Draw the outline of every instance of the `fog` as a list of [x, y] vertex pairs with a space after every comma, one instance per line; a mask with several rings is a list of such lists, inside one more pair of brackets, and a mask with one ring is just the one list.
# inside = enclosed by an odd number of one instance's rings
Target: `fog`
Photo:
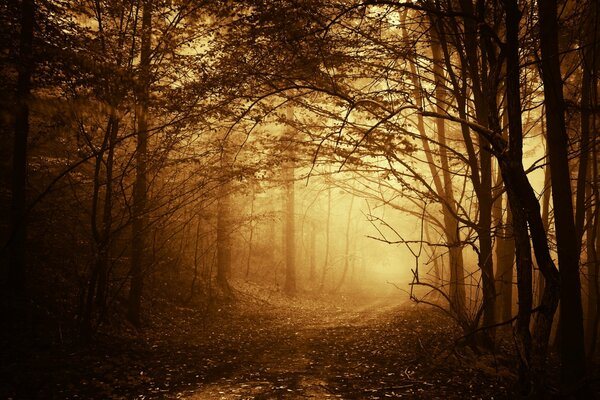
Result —
[[600, 117], [600, 9], [597, 1], [382, 1], [360, 0], [202, 1], [106, 0], [82, 1], [0, 0], [0, 87], [3, 95], [0, 117], [0, 322], [0, 394], [0, 398], [209, 398], [531, 398], [569, 397], [592, 398], [600, 356]]
[[[341, 184], [336, 185], [335, 174], [306, 176], [294, 182], [295, 206], [295, 265], [299, 291], [330, 293], [341, 293], [348, 295], [379, 297], [406, 295], [414, 266], [414, 258], [404, 244], [391, 244], [386, 242], [399, 240], [398, 234], [409, 240], [418, 240], [420, 226], [418, 219], [381, 204], [375, 199], [366, 199], [359, 194], [351, 192], [353, 186], [347, 184], [360, 177], [344, 172]], [[254, 204], [251, 195], [232, 200], [232, 214], [241, 217], [253, 207], [253, 244], [248, 243], [250, 226], [241, 227], [235, 234], [234, 243], [245, 243], [246, 247], [234, 245], [234, 271], [244, 271], [233, 276], [246, 279], [244, 266], [250, 258], [250, 272], [247, 279], [254, 282], [280, 286], [285, 274], [285, 191], [277, 187], [270, 187], [254, 195]], [[394, 227], [395, 232], [390, 230], [386, 223]]]

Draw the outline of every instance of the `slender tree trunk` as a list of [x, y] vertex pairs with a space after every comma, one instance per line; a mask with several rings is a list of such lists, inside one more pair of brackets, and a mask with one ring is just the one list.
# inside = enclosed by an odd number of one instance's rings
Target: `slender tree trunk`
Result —
[[[495, 112], [496, 107], [489, 107], [486, 98], [491, 100], [495, 99], [488, 87], [489, 85], [486, 75], [487, 59], [483, 50], [479, 52], [477, 46], [478, 38], [477, 27], [472, 18], [464, 18], [464, 45], [466, 56], [461, 57], [462, 65], [461, 71], [462, 87], [454, 71], [454, 67], [450, 61], [451, 57], [449, 53], [443, 25], [436, 16], [430, 16], [435, 29], [432, 29], [434, 69], [436, 65], [435, 59], [439, 59], [439, 64], [444, 60], [455, 97], [460, 118], [466, 121], [467, 117], [467, 85], [472, 85], [475, 109], [478, 122], [483, 126], [489, 126], [494, 130], [499, 128], [499, 122], [491, 111]], [[461, 124], [461, 131], [465, 145], [469, 163], [471, 181], [479, 204], [478, 215], [477, 232], [479, 244], [478, 263], [481, 273], [483, 285], [483, 326], [492, 326], [495, 322], [495, 305], [496, 297], [493, 266], [493, 258], [492, 233], [491, 228], [493, 203], [492, 190], [492, 169], [490, 145], [487, 140], [480, 138], [479, 142], [480, 152], [476, 155], [469, 127], [465, 124]], [[485, 330], [480, 337], [487, 346], [493, 346], [493, 331]], [[460, 1], [460, 7], [465, 13], [470, 15], [474, 14], [472, 2], [468, 1]], [[462, 44], [458, 41], [454, 43], [458, 49], [462, 49]], [[436, 85], [439, 91], [443, 82], [439, 81]], [[440, 57], [443, 51], [445, 58]], [[435, 46], [438, 41], [441, 46]]]
[[[592, 154], [591, 177], [591, 182], [594, 187], [592, 200], [594, 214], [591, 223], [594, 228], [592, 236], [587, 240], [595, 241], [595, 253], [594, 260], [590, 274], [590, 283], [593, 289], [590, 289], [590, 300], [596, 304], [590, 316], [590, 350], [588, 355], [589, 359], [594, 359], [597, 349], [598, 339], [600, 328], [600, 258], [598, 254], [600, 247], [600, 189], [600, 185], [598, 169], [599, 156], [598, 155], [598, 146], [594, 145], [591, 150]], [[598, 94], [598, 79], [595, 78], [594, 90], [592, 93], [592, 103], [596, 108], [599, 103]], [[597, 118], [595, 114], [591, 120], [591, 130], [596, 133], [598, 129]], [[598, 21], [599, 12], [596, 8], [594, 15], [596, 19], [593, 21]], [[595, 56], [600, 58], [600, 51], [596, 51]], [[599, 35], [596, 29], [594, 38]], [[595, 29], [597, 24], [594, 24]]]
[[[481, 273], [483, 288], [483, 326], [490, 326], [494, 325], [496, 321], [495, 310], [496, 295], [493, 266], [493, 249], [491, 233], [491, 215], [492, 209], [491, 182], [491, 160], [486, 157], [482, 157], [488, 160], [481, 162], [482, 183], [481, 188], [481, 192], [478, 197], [479, 203], [479, 218], [477, 231], [479, 244], [478, 262]], [[484, 343], [489, 347], [493, 346], [494, 340], [494, 334], [493, 329], [485, 329]], [[480, 153], [491, 155], [489, 149], [484, 148]]]
[[[289, 295], [294, 295], [296, 292], [296, 243], [295, 220], [295, 165], [294, 132], [290, 126], [287, 131], [287, 136], [285, 144], [287, 145], [286, 158], [283, 167], [284, 189], [285, 193], [284, 230], [285, 272], [284, 292]], [[294, 119], [294, 108], [289, 104], [286, 110], [286, 117], [291, 124]]]
[[146, 228], [147, 224], [146, 207], [148, 191], [147, 175], [148, 159], [147, 151], [148, 133], [147, 114], [148, 110], [150, 77], [150, 63], [152, 8], [152, 0], [144, 0], [143, 4], [140, 64], [140, 77], [139, 110], [137, 132], [136, 161], [136, 174], [133, 192], [132, 219], [132, 234], [131, 277], [128, 307], [128, 318], [133, 325], [139, 327], [141, 323], [141, 303], [144, 275], [144, 268], [148, 260], [145, 256], [146, 252]]
[[[593, 360], [597, 351], [598, 337], [600, 326], [600, 258], [598, 253], [600, 248], [600, 197], [598, 165], [598, 147], [595, 145], [591, 147], [590, 180], [588, 187], [591, 197], [591, 206], [588, 206], [587, 250], [588, 276], [588, 323], [587, 327], [588, 341], [588, 360]], [[591, 130], [595, 132], [597, 128], [596, 121], [596, 117], [591, 117]], [[593, 104], [598, 104], [597, 89], [593, 91]]]
[[[548, 232], [550, 224], [550, 212], [549, 214], [550, 206], [550, 201], [552, 189], [551, 184], [551, 177], [550, 168], [546, 167], [544, 171], [544, 192], [542, 198], [542, 214], [541, 216], [545, 231]], [[537, 287], [538, 293], [537, 304], [541, 304], [543, 294], [545, 286], [544, 276], [538, 268], [537, 281]]]
[[[437, 167], [433, 156], [422, 115], [418, 114], [417, 119], [417, 126], [430, 172], [433, 180], [435, 189], [442, 203], [444, 227], [444, 235], [449, 248], [448, 252], [450, 276], [450, 284], [449, 295], [451, 302], [450, 307], [460, 321], [464, 322], [466, 317], [465, 307], [464, 272], [464, 266], [462, 248], [458, 231], [458, 223], [455, 217], [456, 211], [453, 189], [448, 167], [447, 153], [443, 145], [440, 149], [440, 168]], [[413, 96], [418, 107], [423, 110], [422, 88], [418, 79], [414, 60], [409, 59], [409, 64], [413, 86]], [[442, 70], [440, 65], [441, 57], [438, 41], [437, 31], [431, 30], [432, 50], [436, 59], [434, 65], [435, 69], [434, 74], [439, 85], [444, 85], [441, 81]], [[445, 126], [443, 120], [437, 120], [438, 142], [445, 144]], [[408, 36], [405, 26], [405, 13], [402, 14], [403, 37], [408, 41]], [[439, 110], [443, 101], [442, 86], [440, 86], [440, 97], [435, 103], [440, 105]]]
[[111, 248], [113, 240], [113, 207], [114, 191], [113, 186], [115, 149], [119, 127], [119, 122], [116, 115], [112, 115], [113, 121], [112, 128], [109, 133], [109, 137], [106, 161], [106, 179], [103, 210], [102, 217], [102, 231], [97, 265], [98, 271], [98, 285], [96, 295], [96, 306], [99, 311], [100, 315], [104, 314], [107, 303], [109, 286], [108, 285], [111, 260]]
[[506, 212], [506, 220], [503, 225], [502, 229], [499, 229], [499, 235], [497, 238], [496, 261], [497, 268], [496, 281], [498, 285], [497, 290], [500, 300], [497, 304], [500, 317], [502, 321], [507, 321], [512, 318], [513, 292], [513, 268], [515, 256], [515, 244], [513, 236], [513, 219], [511, 210], [507, 203]]
[[354, 195], [351, 196], [350, 206], [348, 212], [348, 216], [346, 229], [345, 236], [346, 241], [345, 242], [345, 249], [344, 266], [341, 278], [340, 279], [334, 290], [334, 293], [338, 293], [345, 281], [349, 267], [350, 261], [350, 230], [352, 218], [352, 213], [354, 201]]
[[[497, 301], [496, 302], [496, 315], [503, 322], [512, 319], [513, 315], [513, 284], [514, 276], [515, 244], [513, 234], [513, 218], [508, 199], [504, 200], [507, 196], [503, 194], [504, 188], [502, 178], [502, 173], [498, 165], [497, 177], [493, 196], [496, 200], [493, 206], [493, 218], [496, 228], [496, 273], [495, 277]], [[503, 130], [508, 128], [508, 113], [505, 107], [503, 114]], [[503, 64], [504, 73], [506, 74], [506, 64]], [[503, 134], [504, 139], [509, 137]]]
[[[598, 202], [597, 189], [591, 187], [595, 184], [587, 184], [587, 191], [592, 196], [594, 205], [587, 208], [587, 214], [586, 218], [588, 222], [586, 229], [586, 254], [587, 258], [586, 262], [588, 271], [587, 278], [588, 289], [587, 306], [586, 340], [587, 356], [587, 360], [593, 360], [596, 352], [599, 314], [598, 300], [600, 294], [599, 279], [598, 240], [600, 237], [599, 233]], [[592, 182], [597, 182], [596, 154], [594, 150], [592, 157], [591, 170], [591, 178]]]
[[[492, 170], [490, 145], [487, 140], [479, 138], [479, 176], [475, 176], [477, 169], [475, 167], [476, 161], [470, 158], [474, 187], [479, 205], [477, 231], [479, 245], [478, 264], [480, 269], [483, 286], [483, 326], [492, 326], [495, 322], [495, 301], [496, 297], [493, 267], [493, 255], [491, 226], [493, 202], [492, 193]], [[484, 34], [479, 34], [479, 27], [474, 18], [467, 17], [463, 19], [464, 29], [464, 41], [466, 68], [471, 81], [476, 117], [479, 123], [484, 126], [488, 126], [493, 130], [500, 128], [495, 105], [496, 94], [490, 88], [492, 78], [488, 77], [488, 63], [493, 65], [492, 52], [488, 52]], [[468, 15], [476, 15], [472, 0], [459, 0], [460, 9]], [[493, 332], [488, 332], [487, 337], [483, 339], [490, 347], [493, 343]]]
[[329, 257], [330, 235], [331, 206], [332, 191], [331, 187], [328, 187], [327, 192], [328, 199], [327, 204], [326, 230], [325, 233], [326, 237], [325, 244], [325, 252], [324, 261], [322, 269], [322, 273], [320, 285], [320, 291], [323, 291], [325, 283], [326, 274], [329, 267]]
[[284, 222], [285, 226], [284, 232], [285, 238], [285, 275], [284, 292], [291, 296], [296, 293], [296, 276], [295, 255], [296, 251], [295, 240], [295, 209], [294, 170], [293, 151], [284, 168], [285, 192], [285, 218]]
[[532, 389], [531, 383], [532, 379], [532, 372], [530, 367], [532, 356], [532, 339], [529, 327], [531, 319], [531, 313], [533, 301], [532, 288], [532, 267], [531, 250], [527, 228], [527, 219], [524, 211], [522, 207], [514, 207], [516, 205], [520, 205], [520, 200], [515, 192], [509, 189], [509, 200], [514, 208], [513, 219], [513, 231], [516, 253], [518, 308], [517, 320], [514, 330], [518, 353], [519, 353], [519, 384], [522, 394], [529, 394]]
[[[515, 240], [519, 299], [517, 321], [515, 332], [521, 358], [520, 369], [521, 392], [528, 393], [531, 387], [530, 382], [533, 377], [538, 395], [543, 396], [544, 387], [545, 364], [548, 342], [553, 318], [558, 302], [559, 275], [550, 255], [546, 233], [541, 219], [539, 203], [524, 171], [522, 163], [522, 130], [520, 92], [519, 42], [518, 38], [520, 15], [517, 0], [506, 1], [506, 26], [507, 82], [506, 87], [509, 122], [509, 142], [507, 151], [501, 146], [496, 145], [496, 150], [500, 155], [500, 164], [513, 216], [513, 228]], [[533, 299], [531, 274], [532, 266], [530, 243], [527, 233], [527, 224], [529, 228], [538, 266], [544, 275], [546, 282], [540, 310], [536, 313], [534, 327], [533, 346], [529, 329]]]
[[596, 348], [599, 311], [598, 305], [599, 287], [598, 277], [599, 273], [597, 238], [598, 234], [598, 224], [597, 171], [597, 150], [596, 143], [592, 141], [591, 134], [596, 132], [596, 115], [591, 111], [597, 109], [598, 103], [598, 70], [600, 58], [598, 7], [598, 3], [594, 1], [589, 3], [589, 8], [585, 27], [581, 54], [582, 58], [581, 107], [581, 125], [580, 162], [578, 169], [576, 207], [576, 227], [579, 238], [586, 232], [587, 276], [588, 291], [587, 302], [587, 316], [585, 330], [586, 337], [587, 359], [593, 361]]
[[559, 322], [562, 390], [568, 394], [581, 392], [582, 382], [586, 375], [583, 323], [583, 314], [581, 300], [581, 288], [579, 270], [579, 246], [573, 211], [572, 195], [568, 159], [568, 147], [560, 66], [558, 42], [558, 20], [556, 0], [538, 0], [538, 9], [540, 32], [541, 64], [546, 110], [546, 124], [549, 160], [551, 175], [558, 257], [561, 278], [560, 303], [561, 316]]
[[[431, 260], [433, 264], [433, 283], [437, 288], [443, 283], [443, 270], [444, 268], [443, 261], [440, 266], [440, 259], [444, 259], [438, 255], [435, 247], [432, 247]], [[430, 225], [428, 222], [424, 230], [426, 239], [429, 243], [433, 243], [431, 236], [431, 230]], [[439, 293], [435, 292], [431, 294], [436, 298], [440, 298]]]
[[255, 224], [254, 220], [255, 194], [254, 189], [252, 189], [251, 198], [251, 206], [250, 215], [249, 228], [248, 251], [247, 262], [245, 275], [245, 279], [248, 280], [249, 276], [252, 258], [253, 248], [253, 240]]
[[314, 220], [311, 220], [310, 225], [310, 248], [309, 253], [310, 251], [309, 262], [309, 280], [312, 284], [316, 277], [316, 224]]
[[12, 168], [12, 191], [8, 250], [9, 254], [9, 261], [7, 281], [7, 290], [17, 296], [25, 295], [27, 231], [26, 213], [27, 155], [29, 128], [29, 104], [31, 92], [31, 78], [34, 66], [32, 50], [34, 31], [36, 5], [34, 0], [21, 0], [21, 25], [16, 98], [17, 103], [15, 123]]
[[[90, 341], [93, 333], [100, 323], [106, 304], [108, 293], [108, 282], [110, 266], [110, 250], [112, 242], [112, 220], [113, 180], [114, 151], [119, 127], [119, 122], [115, 113], [113, 111], [108, 120], [100, 153], [96, 156], [92, 200], [91, 226], [96, 248], [95, 258], [90, 270], [90, 274], [86, 290], [85, 300], [82, 305], [81, 316], [81, 338], [86, 342]], [[101, 202], [102, 172], [103, 165], [105, 174], [104, 191], [104, 196]], [[97, 224], [101, 215], [100, 225]]]
[[191, 281], [190, 288], [189, 301], [193, 300], [194, 296], [196, 292], [196, 285], [198, 280], [199, 272], [199, 266], [200, 260], [199, 255], [201, 244], [200, 233], [201, 235], [201, 219], [198, 215], [198, 221], [196, 227], [194, 238], [194, 265], [192, 283]]
[[[229, 176], [224, 176], [219, 188], [219, 192], [217, 206], [217, 237], [216, 241], [217, 249], [217, 264], [216, 281], [218, 286], [226, 297], [231, 297], [232, 291], [229, 282], [229, 278], [231, 266], [231, 242], [230, 233], [231, 229], [230, 222], [230, 189]], [[228, 150], [224, 148], [222, 151], [221, 160], [222, 171], [228, 171], [229, 166], [225, 161]]]
[[[446, 146], [447, 146], [445, 121], [439, 117], [436, 121], [437, 140], [439, 144], [440, 167], [442, 178], [440, 185], [441, 190], [439, 194], [443, 200], [442, 208], [447, 209], [443, 213], [445, 235], [449, 246], [450, 290], [451, 307], [460, 320], [464, 322], [466, 318], [466, 298], [464, 282], [464, 268], [458, 220], [454, 217], [456, 213], [456, 209], [452, 179]], [[433, 56], [433, 72], [436, 85], [436, 112], [445, 113], [444, 105], [446, 101], [445, 84], [442, 65], [443, 65], [442, 53], [437, 33], [434, 28], [430, 33], [432, 41], [431, 45]], [[431, 159], [430, 170], [434, 166]], [[436, 175], [440, 172], [435, 170]], [[429, 153], [428, 149], [424, 150]]]

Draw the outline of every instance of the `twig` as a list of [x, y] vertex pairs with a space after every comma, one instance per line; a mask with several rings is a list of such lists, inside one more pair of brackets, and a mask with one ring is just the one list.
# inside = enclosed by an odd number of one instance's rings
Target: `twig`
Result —
[[324, 389], [330, 393], [333, 394], [338, 394], [335, 392], [325, 385], [321, 384], [318, 385], [318, 386]]

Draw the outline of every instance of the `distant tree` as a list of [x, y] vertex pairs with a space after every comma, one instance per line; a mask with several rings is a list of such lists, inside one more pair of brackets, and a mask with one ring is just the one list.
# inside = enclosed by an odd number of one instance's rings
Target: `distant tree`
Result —
[[[288, 294], [293, 296], [296, 292], [296, 225], [295, 221], [296, 217], [295, 212], [295, 161], [293, 132], [288, 133], [288, 150], [285, 152], [287, 160], [283, 163], [284, 197], [284, 226], [285, 270], [285, 276], [284, 291]], [[286, 118], [293, 121], [293, 109], [289, 104], [286, 113]]]
[[231, 149], [227, 149], [228, 144], [224, 144], [220, 158], [220, 165], [222, 173], [218, 191], [217, 208], [217, 221], [216, 232], [217, 254], [217, 269], [216, 276], [217, 284], [225, 297], [231, 297], [232, 291], [229, 281], [229, 277], [231, 273], [231, 236], [232, 226], [231, 193]]

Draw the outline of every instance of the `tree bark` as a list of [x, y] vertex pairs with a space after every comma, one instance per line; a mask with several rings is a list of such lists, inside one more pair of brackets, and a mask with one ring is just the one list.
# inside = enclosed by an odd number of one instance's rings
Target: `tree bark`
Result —
[[499, 300], [497, 303], [498, 314], [502, 321], [507, 321], [512, 318], [513, 290], [513, 276], [515, 253], [515, 244], [513, 234], [513, 221], [512, 212], [507, 203], [506, 212], [506, 219], [502, 225], [502, 229], [499, 229], [499, 234], [496, 239], [497, 243], [496, 256], [497, 273], [496, 274], [497, 292], [499, 296]]
[[[471, 84], [477, 121], [483, 126], [490, 126], [491, 130], [499, 129], [499, 123], [493, 113], [496, 112], [495, 102], [491, 101], [494, 107], [488, 105], [486, 99], [491, 100], [495, 99], [489, 86], [486, 69], [489, 56], [484, 57], [485, 52], [477, 50], [477, 42], [484, 42], [483, 36], [478, 37], [477, 26], [472, 18], [465, 17], [462, 43], [458, 35], [454, 36], [454, 44], [460, 53], [464, 48], [466, 55], [460, 57], [462, 87], [454, 70], [448, 50], [444, 26], [435, 16], [430, 16], [434, 27], [432, 37], [436, 38], [432, 46], [435, 72], [436, 60], [442, 60], [440, 52], [435, 43], [439, 42], [444, 54], [444, 58], [448, 75], [457, 104], [460, 119], [467, 120], [467, 86]], [[469, 127], [465, 124], [461, 124], [461, 131], [467, 152], [471, 180], [478, 202], [478, 218], [476, 230], [479, 244], [478, 261], [483, 283], [483, 326], [494, 326], [496, 294], [493, 267], [493, 253], [491, 224], [493, 204], [492, 187], [492, 154], [487, 140], [479, 138], [480, 152], [476, 154]], [[473, 15], [474, 11], [472, 2], [468, 0], [460, 1], [460, 7], [466, 15]], [[493, 331], [485, 330], [479, 336], [488, 347], [493, 345]], [[439, 89], [444, 82], [439, 81], [435, 86]], [[458, 24], [454, 24], [454, 29], [459, 32]], [[482, 55], [480, 61], [478, 54]]]
[[[552, 189], [551, 184], [551, 177], [550, 168], [546, 167], [544, 171], [544, 192], [542, 198], [542, 205], [541, 216], [545, 231], [548, 232], [550, 224], [550, 201]], [[545, 284], [544, 276], [538, 268], [537, 281], [537, 288], [538, 292], [537, 299], [537, 304], [541, 304], [542, 300], [542, 296], [544, 292]], [[541, 130], [545, 133], [544, 129]]]
[[[217, 237], [217, 261], [216, 282], [225, 297], [231, 297], [232, 291], [229, 282], [229, 278], [231, 267], [231, 242], [230, 233], [231, 229], [230, 214], [230, 185], [229, 181], [230, 177], [224, 171], [224, 175], [220, 184], [217, 205], [217, 227], [216, 231]], [[221, 170], [228, 171], [229, 167], [228, 163], [226, 162], [228, 149], [223, 146], [221, 158]]]
[[131, 276], [128, 307], [128, 318], [133, 325], [139, 327], [141, 323], [141, 304], [144, 276], [144, 269], [147, 263], [146, 250], [146, 231], [147, 223], [146, 208], [148, 192], [147, 174], [148, 162], [147, 158], [148, 132], [147, 116], [149, 104], [150, 68], [151, 35], [152, 23], [152, 0], [144, 0], [143, 4], [140, 64], [139, 94], [136, 157], [136, 174], [133, 191], [132, 220]]
[[[506, 92], [509, 123], [509, 140], [508, 149], [496, 145], [496, 151], [500, 156], [500, 164], [513, 216], [513, 227], [515, 239], [519, 298], [517, 321], [515, 332], [521, 356], [520, 371], [521, 391], [527, 394], [531, 388], [530, 382], [533, 377], [537, 392], [544, 392], [545, 363], [549, 337], [553, 318], [558, 302], [559, 276], [550, 254], [546, 233], [540, 214], [539, 202], [529, 182], [522, 163], [523, 153], [520, 90], [519, 46], [518, 33], [521, 14], [516, 0], [506, 1], [506, 32], [507, 77]], [[546, 282], [541, 307], [535, 317], [532, 347], [529, 324], [532, 307], [532, 288], [531, 275], [532, 265], [530, 244], [526, 224], [528, 224], [538, 266], [544, 275]]]
[[[445, 120], [438, 118], [436, 122], [437, 139], [439, 143], [440, 165], [442, 176], [444, 208], [448, 207], [450, 212], [444, 212], [444, 220], [445, 232], [448, 242], [450, 258], [450, 296], [455, 313], [461, 318], [465, 316], [466, 299], [464, 281], [464, 267], [462, 261], [462, 247], [461, 247], [458, 221], [452, 216], [456, 214], [456, 208], [454, 203], [454, 199], [452, 179], [446, 147], [447, 145], [445, 124]], [[436, 112], [441, 113], [445, 112], [443, 105], [445, 102], [445, 83], [443, 77], [443, 70], [442, 66], [443, 60], [438, 38], [434, 30], [431, 30], [432, 40], [431, 46], [433, 55], [433, 68], [434, 80], [436, 83]]]
[[599, 228], [598, 202], [599, 198], [596, 183], [598, 180], [596, 162], [597, 164], [595, 149], [592, 153], [591, 174], [591, 180], [592, 184], [587, 185], [587, 191], [592, 195], [594, 207], [587, 207], [587, 217], [588, 222], [586, 230], [586, 262], [588, 271], [587, 278], [588, 287], [587, 310], [586, 338], [587, 360], [593, 360], [596, 352], [598, 335], [598, 326], [600, 322], [599, 305], [600, 288], [599, 283], [600, 263], [598, 258]]
[[[284, 167], [285, 195], [285, 246], [285, 275], [284, 292], [289, 295], [294, 295], [296, 292], [296, 262], [295, 257], [296, 253], [295, 236], [295, 192], [294, 188], [295, 180], [294, 176], [295, 170], [293, 156], [294, 158], [293, 150], [290, 150], [289, 158], [285, 163]], [[290, 143], [290, 149], [294, 145]]]
[[332, 192], [330, 185], [327, 189], [327, 212], [325, 233], [326, 237], [325, 244], [325, 253], [322, 271], [320, 286], [319, 290], [322, 291], [324, 290], [325, 280], [327, 271], [329, 268], [329, 257], [330, 235], [331, 206]]
[[[466, 297], [464, 283], [464, 267], [458, 222], [455, 217], [456, 209], [452, 181], [446, 148], [446, 140], [445, 121], [439, 118], [436, 122], [437, 141], [439, 145], [440, 168], [436, 166], [429, 143], [422, 115], [418, 115], [417, 126], [430, 172], [432, 176], [436, 192], [441, 201], [441, 206], [443, 211], [444, 233], [448, 247], [448, 251], [450, 278], [449, 287], [450, 309], [463, 324], [466, 320]], [[432, 50], [434, 61], [434, 68], [433, 73], [436, 84], [436, 111], [443, 111], [443, 105], [445, 97], [443, 77], [442, 58], [438, 34], [433, 28], [430, 32]], [[423, 103], [421, 93], [422, 88], [417, 78], [417, 72], [413, 60], [409, 60], [409, 64], [414, 88], [413, 93], [418, 107], [423, 109]], [[409, 38], [404, 28], [403, 33], [404, 37]], [[401, 15], [405, 18], [405, 14]]]
[[251, 266], [253, 250], [254, 231], [255, 229], [254, 212], [256, 195], [253, 187], [251, 193], [251, 204], [250, 213], [249, 230], [248, 247], [247, 266], [246, 264], [245, 279], [248, 280], [249, 278], [250, 270]]
[[579, 239], [586, 233], [586, 251], [587, 283], [588, 287], [586, 325], [585, 325], [587, 360], [593, 360], [596, 349], [597, 333], [599, 317], [598, 301], [599, 289], [598, 277], [599, 273], [598, 249], [597, 245], [598, 235], [598, 226], [597, 153], [596, 144], [591, 141], [591, 133], [596, 131], [596, 115], [591, 111], [596, 109], [598, 105], [598, 72], [600, 53], [598, 25], [598, 2], [592, 1], [590, 7], [583, 32], [583, 42], [581, 54], [582, 64], [581, 99], [581, 117], [580, 162], [578, 167], [576, 207], [576, 227]]
[[309, 280], [312, 284], [316, 277], [316, 223], [313, 219], [310, 222], [310, 234], [309, 267]]
[[349, 267], [350, 263], [350, 230], [352, 218], [352, 213], [354, 201], [354, 195], [351, 195], [351, 199], [349, 208], [348, 212], [348, 216], [345, 235], [345, 249], [344, 266], [341, 277], [336, 286], [333, 293], [338, 293], [345, 281]]
[[[108, 284], [111, 254], [111, 247], [113, 239], [112, 225], [113, 221], [112, 209], [113, 199], [113, 180], [114, 150], [119, 129], [119, 121], [115, 112], [112, 112], [108, 119], [101, 148], [95, 160], [95, 166], [92, 199], [91, 225], [96, 254], [90, 270], [89, 278], [85, 290], [85, 299], [81, 305], [81, 321], [80, 332], [82, 340], [89, 343], [94, 332], [98, 327], [102, 319], [108, 295]], [[103, 165], [105, 170], [104, 195], [102, 201], [102, 182], [101, 178]]]
[[[493, 254], [491, 230], [491, 217], [493, 205], [492, 190], [492, 170], [490, 145], [487, 140], [479, 138], [479, 175], [473, 182], [479, 206], [478, 213], [477, 231], [479, 246], [478, 263], [481, 273], [483, 288], [483, 326], [490, 326], [495, 324], [495, 304], [496, 298], [493, 265]], [[475, 18], [467, 17], [463, 19], [464, 25], [464, 44], [466, 52], [467, 67], [472, 84], [474, 105], [477, 121], [484, 126], [488, 126], [494, 130], [499, 130], [500, 126], [495, 105], [496, 94], [491, 88], [493, 77], [488, 77], [488, 68], [494, 68], [493, 61], [493, 52], [487, 49], [485, 34], [479, 34], [479, 27], [476, 23]], [[472, 0], [459, 0], [460, 6], [463, 12], [470, 16], [476, 15]], [[483, 338], [490, 347], [493, 343], [493, 332], [488, 332], [487, 338]], [[478, 170], [471, 165], [472, 170]]]
[[563, 83], [560, 68], [558, 41], [558, 20], [556, 0], [538, 0], [538, 13], [539, 17], [542, 79], [544, 86], [544, 94], [546, 109], [546, 125], [549, 160], [551, 175], [558, 259], [561, 280], [560, 299], [560, 310], [561, 316], [559, 321], [561, 368], [561, 382], [564, 393], [579, 393], [582, 389], [582, 381], [586, 375], [583, 323], [583, 314], [581, 300], [581, 288], [579, 272], [579, 246], [574, 217], [568, 158], [568, 145], [564, 110], [564, 102], [562, 90]]
[[33, 42], [36, 4], [34, 0], [21, 0], [21, 24], [19, 58], [16, 97], [16, 113], [14, 135], [12, 169], [12, 189], [9, 237], [9, 260], [7, 282], [7, 291], [20, 298], [25, 294], [27, 233], [26, 210], [27, 198], [26, 194], [27, 178], [27, 156], [29, 129], [29, 104], [31, 93], [31, 79], [34, 67], [33, 56]]

